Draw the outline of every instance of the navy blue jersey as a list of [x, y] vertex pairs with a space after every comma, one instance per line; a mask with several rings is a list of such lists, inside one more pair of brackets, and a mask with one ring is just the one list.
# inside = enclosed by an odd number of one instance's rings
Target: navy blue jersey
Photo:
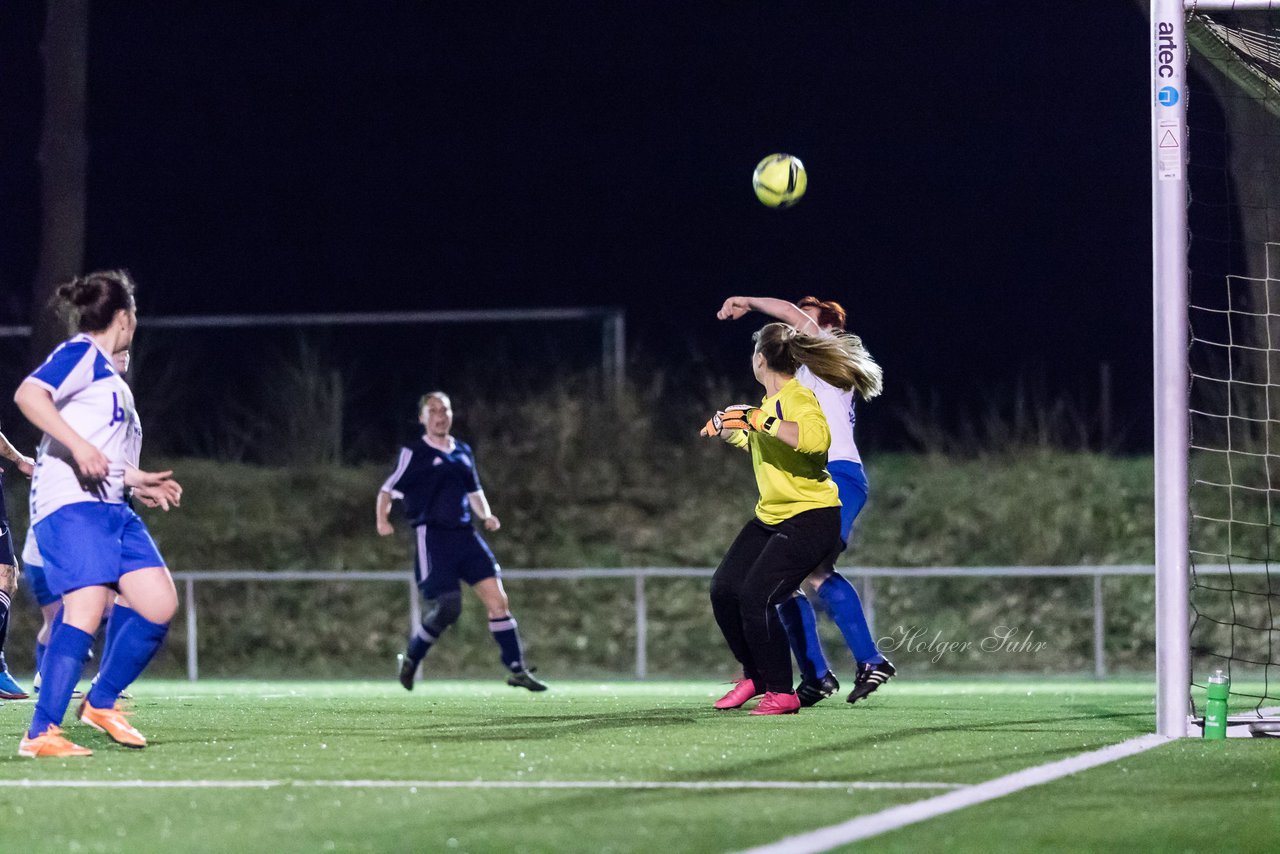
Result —
[[467, 495], [481, 490], [472, 450], [466, 443], [456, 442], [452, 452], [441, 451], [420, 440], [401, 448], [395, 469], [380, 489], [403, 502], [405, 517], [414, 526], [426, 525], [431, 528], [454, 529], [470, 527], [472, 514]]

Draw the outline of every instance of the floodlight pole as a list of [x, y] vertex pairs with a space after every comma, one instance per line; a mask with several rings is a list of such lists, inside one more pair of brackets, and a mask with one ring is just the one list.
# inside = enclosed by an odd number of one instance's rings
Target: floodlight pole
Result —
[[1185, 77], [1187, 57], [1184, 0], [1152, 0], [1149, 32], [1151, 57], [1153, 277], [1156, 618], [1156, 732], [1169, 737], [1187, 736], [1190, 682], [1189, 621], [1189, 532], [1188, 481], [1189, 417], [1187, 215], [1186, 100]]

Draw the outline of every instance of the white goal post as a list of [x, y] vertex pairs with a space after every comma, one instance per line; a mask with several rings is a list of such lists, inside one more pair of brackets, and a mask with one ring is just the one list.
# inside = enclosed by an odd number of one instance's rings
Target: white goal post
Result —
[[1151, 15], [1152, 198], [1153, 256], [1155, 528], [1156, 597], [1156, 731], [1167, 737], [1186, 737], [1190, 678], [1188, 454], [1189, 450], [1187, 324], [1188, 312], [1186, 126], [1186, 99], [1185, 80], [1187, 55], [1184, 0], [1152, 0]]
[[1193, 446], [1191, 431], [1191, 322], [1188, 206], [1190, 201], [1187, 118], [1188, 17], [1209, 12], [1280, 12], [1280, 0], [1152, 0], [1150, 20], [1150, 91], [1152, 167], [1155, 501], [1157, 732], [1165, 737], [1184, 737], [1189, 734], [1192, 676], [1191, 625], [1191, 522], [1189, 462]]

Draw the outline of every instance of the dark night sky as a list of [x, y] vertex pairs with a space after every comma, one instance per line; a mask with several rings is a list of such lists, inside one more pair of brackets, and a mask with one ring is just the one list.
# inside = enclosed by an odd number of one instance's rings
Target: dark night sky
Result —
[[[725, 295], [741, 292], [797, 298], [811, 292], [838, 298], [887, 371], [889, 405], [902, 405], [907, 388], [971, 402], [1023, 379], [1078, 398], [1096, 396], [1099, 362], [1114, 363], [1119, 413], [1144, 445], [1150, 418], [1150, 261], [1147, 48], [1143, 15], [1134, 3], [795, 3], [94, 3], [91, 24], [89, 135], [91, 148], [87, 267], [128, 266], [139, 280], [144, 313], [408, 310], [590, 304], [624, 306], [635, 348], [683, 360], [695, 351], [745, 371], [746, 328], [717, 323], [712, 315]], [[0, 324], [26, 322], [37, 243], [35, 150], [39, 127], [39, 4], [5, 3], [0, 18]], [[779, 149], [801, 156], [810, 171], [809, 194], [791, 211], [769, 211], [754, 200], [748, 180], [757, 159]]]

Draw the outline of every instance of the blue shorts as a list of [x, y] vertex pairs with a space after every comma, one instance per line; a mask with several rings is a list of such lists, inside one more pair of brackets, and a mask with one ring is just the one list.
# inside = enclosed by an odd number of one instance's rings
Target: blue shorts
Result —
[[166, 566], [142, 519], [125, 504], [82, 502], [61, 507], [35, 525], [48, 589], [58, 599], [70, 591], [91, 586], [116, 587], [121, 576], [140, 569]]
[[41, 608], [59, 601], [60, 597], [52, 593], [46, 579], [43, 565], [28, 562], [23, 567], [23, 577], [27, 579], [34, 597]]
[[862, 464], [849, 461], [838, 460], [828, 463], [827, 468], [837, 486], [841, 503], [841, 538], [846, 547], [849, 543], [852, 533], [855, 519], [867, 501], [869, 485]]
[[434, 599], [447, 592], [457, 591], [461, 581], [473, 586], [484, 579], [498, 576], [500, 571], [497, 561], [488, 546], [473, 528], [444, 529], [419, 526], [414, 528], [415, 542], [415, 579], [424, 599]]

